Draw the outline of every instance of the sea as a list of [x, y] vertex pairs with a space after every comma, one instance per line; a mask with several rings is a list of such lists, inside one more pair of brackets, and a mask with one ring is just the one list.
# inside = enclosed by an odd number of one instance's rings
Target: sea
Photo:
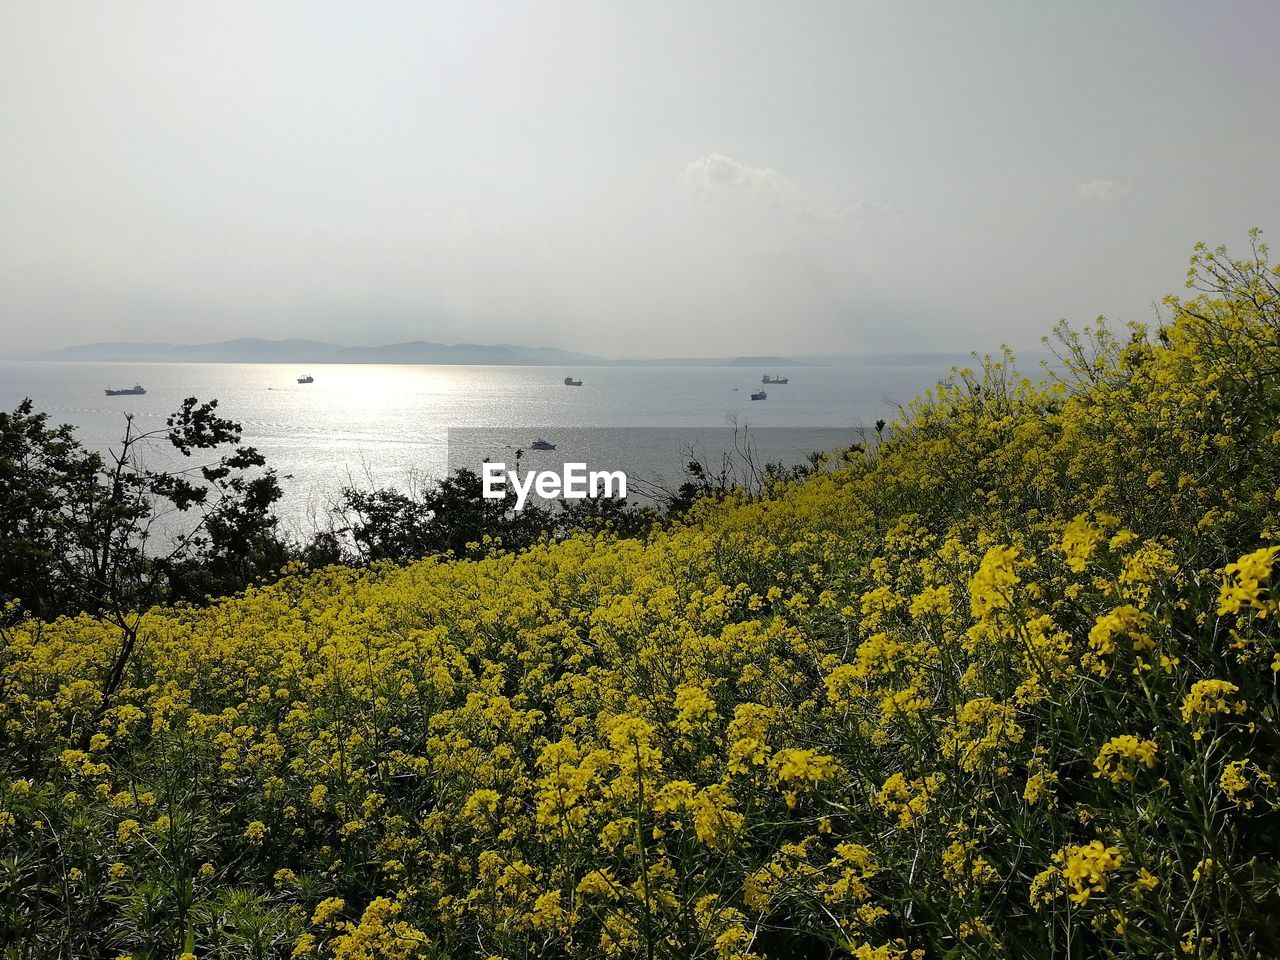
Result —
[[[892, 421], [902, 406], [949, 374], [943, 363], [865, 363], [848, 366], [794, 366], [779, 370], [740, 366], [595, 366], [572, 369], [544, 366], [239, 364], [0, 361], [0, 408], [10, 410], [27, 397], [54, 422], [71, 424], [84, 446], [105, 452], [118, 443], [130, 415], [137, 430], [163, 430], [166, 417], [188, 397], [218, 401], [218, 413], [243, 425], [243, 442], [256, 446], [280, 475], [285, 496], [278, 509], [286, 530], [304, 536], [322, 522], [326, 508], [344, 485], [404, 487], [438, 478], [454, 468], [521, 452], [525, 468], [576, 459], [602, 469], [625, 468], [640, 481], [632, 486], [669, 489], [677, 483], [692, 451], [708, 463], [757, 443], [752, 457], [799, 463], [807, 452], [845, 446], [866, 437], [876, 420]], [[126, 387], [143, 384], [145, 395], [107, 397], [104, 388]], [[159, 443], [151, 454], [159, 465], [174, 463], [172, 453]], [[783, 374], [790, 383], [761, 386], [765, 373]], [[539, 438], [556, 447], [555, 451], [530, 449]], [[568, 375], [583, 380], [581, 388], [563, 384]], [[762, 389], [768, 398], [752, 401], [751, 394]], [[303, 385], [297, 378], [309, 374], [314, 381]]]

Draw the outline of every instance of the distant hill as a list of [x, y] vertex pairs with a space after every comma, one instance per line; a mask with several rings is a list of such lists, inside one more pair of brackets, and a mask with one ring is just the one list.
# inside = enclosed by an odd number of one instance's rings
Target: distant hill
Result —
[[[753, 368], [767, 372], [803, 366], [915, 365], [945, 367], [972, 363], [969, 355], [946, 353], [784, 356], [609, 358], [556, 348], [504, 344], [445, 343], [414, 341], [374, 346], [346, 346], [324, 341], [296, 338], [286, 339], [242, 338], [201, 344], [100, 342], [23, 355], [14, 359], [41, 361], [211, 363], [289, 363], [310, 364], [335, 363], [586, 366], [617, 365], [660, 366], [723, 366]], [[1023, 353], [1019, 358], [1028, 361], [1037, 355]]]
[[[794, 363], [831, 366], [921, 366], [947, 368], [952, 366], [971, 367], [976, 363], [971, 353], [945, 352], [899, 352], [895, 353], [861, 354], [843, 354], [800, 356], [793, 358]], [[1052, 355], [1044, 351], [1017, 351], [1016, 357], [1021, 368], [1029, 368]]]
[[597, 364], [605, 361], [591, 355], [552, 348], [511, 345], [447, 344], [419, 341], [368, 347], [346, 347], [328, 342], [302, 339], [271, 340], [256, 338], [239, 339], [206, 344], [136, 343], [114, 342], [87, 344], [25, 355], [22, 359], [45, 361], [158, 362], [224, 362], [474, 364], [553, 365], [576, 364]]
[[257, 338], [241, 338], [222, 342], [195, 344], [108, 342], [86, 344], [26, 355], [23, 359], [53, 361], [168, 362], [320, 362], [344, 349], [338, 345], [321, 341], [298, 339], [272, 340]]
[[340, 348], [330, 362], [352, 363], [474, 364], [553, 365], [578, 364], [598, 364], [604, 362], [601, 358], [587, 354], [553, 348], [520, 346], [507, 344], [487, 345], [463, 343], [450, 345], [423, 341], [414, 341], [380, 346]]
[[824, 366], [866, 366], [870, 365], [897, 366], [927, 366], [947, 369], [953, 366], [967, 366], [973, 363], [972, 355], [965, 353], [937, 352], [899, 352], [893, 353], [859, 354], [843, 354], [800, 356], [795, 358], [796, 362]]
[[806, 365], [806, 361], [776, 356], [740, 356], [728, 360], [727, 364], [731, 366], [748, 366], [752, 367], [767, 366], [801, 366]]

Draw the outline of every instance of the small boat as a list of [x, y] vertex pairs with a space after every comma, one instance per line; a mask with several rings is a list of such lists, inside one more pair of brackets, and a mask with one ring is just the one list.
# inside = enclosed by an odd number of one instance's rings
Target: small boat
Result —
[[137, 395], [143, 395], [147, 392], [145, 388], [136, 383], [132, 388], [118, 388], [114, 389], [110, 388], [105, 389], [105, 395], [110, 396]]
[[761, 383], [766, 385], [773, 384], [785, 384], [789, 383], [789, 378], [779, 375], [772, 375], [766, 374], [761, 378]]
[[753, 401], [759, 400], [763, 400], [767, 399], [767, 393], [762, 390], [755, 392], [751, 393], [750, 398]]
[[314, 382], [314, 378], [308, 374], [297, 378], [297, 383], [302, 384], [309, 384]]
[[565, 377], [563, 382], [565, 386], [580, 387], [583, 385], [583, 381], [579, 379], [575, 379], [571, 376]]
[[531, 449], [540, 450], [556, 450], [556, 445], [542, 438], [537, 438], [530, 446]]

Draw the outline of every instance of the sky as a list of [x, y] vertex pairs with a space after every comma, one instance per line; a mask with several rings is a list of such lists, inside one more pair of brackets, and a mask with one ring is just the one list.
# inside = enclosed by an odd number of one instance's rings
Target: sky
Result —
[[1280, 232], [1280, 126], [1275, 121], [1280, 5], [1258, 2], [902, 3], [619, 0], [363, 2], [0, 0], [0, 353], [109, 340], [200, 342], [243, 336], [320, 338], [358, 346], [414, 339], [555, 346], [615, 356], [855, 353], [1034, 349], [1057, 320], [1153, 320], [1160, 297], [1181, 290], [1188, 254], [1197, 240], [1243, 247], [1251, 225]]

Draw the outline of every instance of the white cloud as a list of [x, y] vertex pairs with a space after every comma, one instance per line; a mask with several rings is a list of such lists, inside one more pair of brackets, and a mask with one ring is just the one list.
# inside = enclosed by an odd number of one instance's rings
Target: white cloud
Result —
[[792, 180], [772, 167], [755, 167], [725, 155], [716, 153], [703, 156], [688, 164], [680, 176], [681, 183], [696, 201], [724, 203], [735, 200], [760, 204], [785, 213], [793, 223], [805, 226], [815, 226], [820, 224], [893, 223], [901, 219], [903, 211], [895, 204], [864, 199], [842, 206], [834, 206], [815, 202]]
[[1108, 179], [1094, 179], [1081, 184], [1076, 189], [1077, 196], [1084, 199], [1105, 201], [1118, 199], [1130, 195], [1133, 189], [1131, 184]]
[[870, 222], [897, 223], [902, 217], [902, 211], [897, 205], [891, 202], [882, 203], [877, 201], [863, 199], [841, 208], [831, 208], [808, 206], [801, 207], [796, 212], [796, 219], [798, 223], [813, 224], [825, 222], [848, 223]]
[[697, 200], [713, 200], [733, 196], [745, 196], [754, 200], [777, 201], [792, 197], [797, 193], [795, 184], [775, 169], [749, 166], [723, 154], [709, 154], [695, 160], [687, 165], [680, 178], [684, 186]]

